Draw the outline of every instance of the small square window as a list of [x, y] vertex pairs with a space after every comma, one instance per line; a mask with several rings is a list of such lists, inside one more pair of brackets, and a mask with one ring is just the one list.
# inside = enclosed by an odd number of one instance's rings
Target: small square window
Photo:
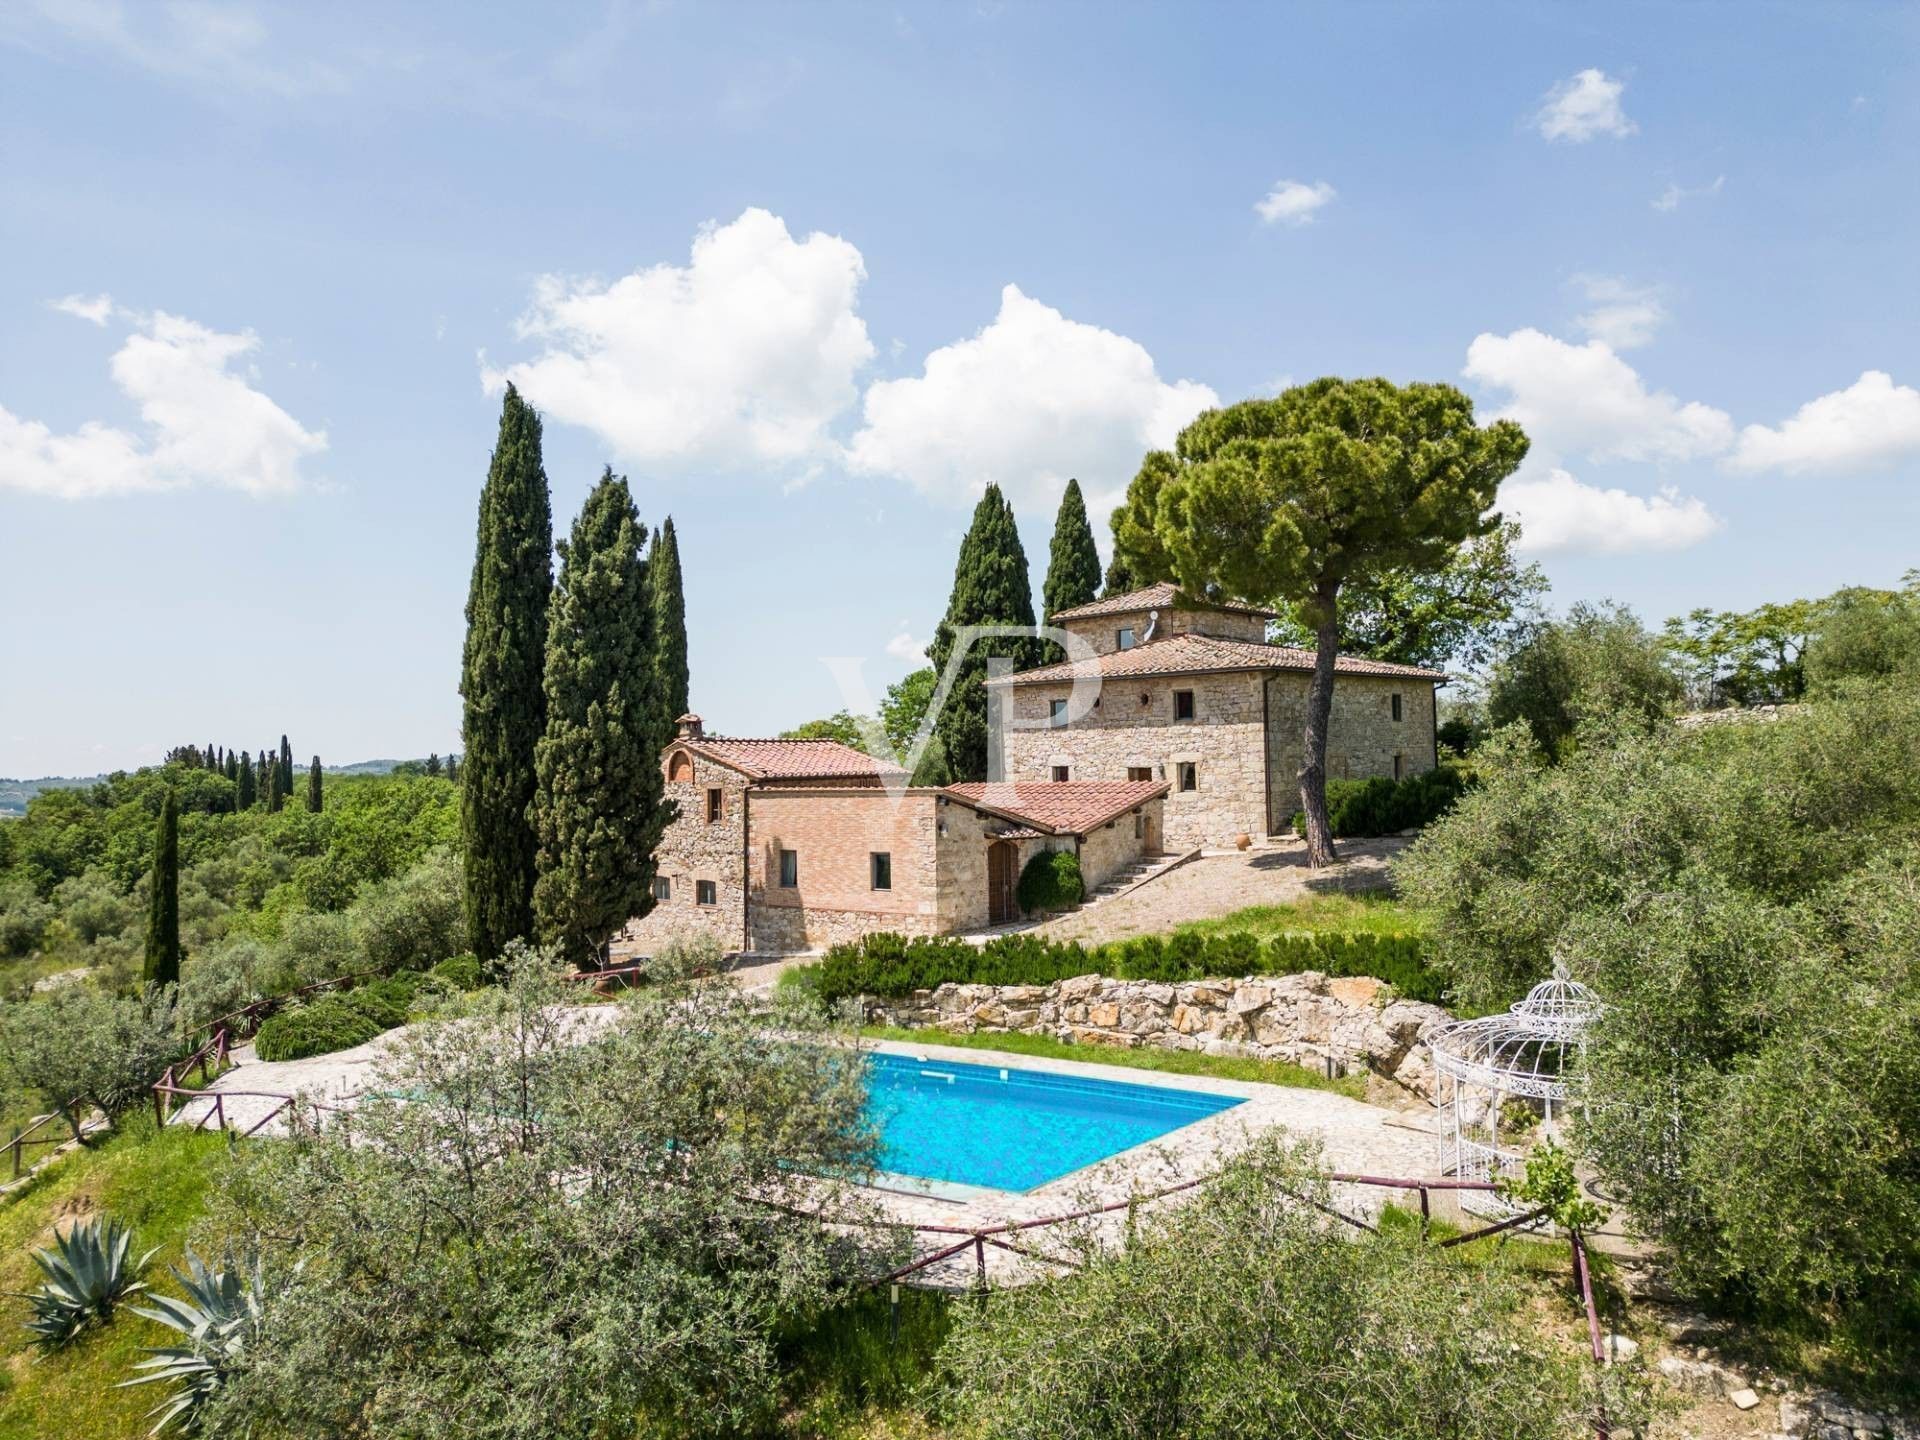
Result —
[[1049, 723], [1054, 726], [1064, 726], [1067, 722], [1068, 699], [1054, 699], [1049, 702]]
[[890, 852], [872, 852], [870, 856], [871, 876], [871, 888], [876, 891], [891, 891], [891, 859]]
[[1127, 650], [1133, 648], [1136, 642], [1135, 637], [1135, 631], [1133, 627], [1120, 627], [1116, 633], [1116, 645], [1118, 650]]
[[1129, 766], [1127, 773], [1127, 777], [1130, 782], [1152, 782], [1153, 778], [1152, 766]]
[[1193, 762], [1181, 762], [1178, 767], [1179, 789], [1184, 792], [1197, 791], [1197, 764]]
[[1070, 767], [1066, 765], [1053, 765], [1051, 769], [1051, 778], [1053, 782], [1060, 783], [1068, 782], [1070, 778]]
[[706, 793], [707, 823], [715, 823], [723, 819], [724, 791], [719, 788], [709, 788]]
[[710, 880], [696, 880], [696, 904], [703, 907], [712, 907], [717, 905], [717, 883]]
[[1190, 690], [1174, 690], [1174, 719], [1179, 720], [1192, 720], [1195, 715], [1194, 692]]
[[1401, 721], [1403, 717], [1402, 706], [1402, 695], [1396, 692], [1391, 695], [1391, 716], [1394, 721]]
[[797, 851], [783, 848], [779, 853], [779, 885], [783, 888], [796, 888], [798, 883], [797, 872]]
[[656, 876], [653, 882], [652, 889], [653, 898], [657, 902], [668, 902], [671, 898], [671, 881], [669, 877], [663, 876]]

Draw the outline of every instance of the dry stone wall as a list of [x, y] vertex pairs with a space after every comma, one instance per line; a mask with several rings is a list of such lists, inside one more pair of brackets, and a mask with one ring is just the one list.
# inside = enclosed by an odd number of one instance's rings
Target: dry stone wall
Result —
[[899, 1000], [869, 1001], [868, 1014], [872, 1022], [910, 1028], [932, 1027], [964, 1033], [1021, 1033], [1047, 1036], [1071, 1043], [1132, 1048], [1146, 1047], [1285, 1061], [1319, 1070], [1331, 1058], [1338, 1073], [1372, 1072], [1424, 1098], [1435, 1099], [1435, 1079], [1423, 1041], [1432, 1030], [1454, 1018], [1440, 1006], [1396, 998], [1379, 980], [1305, 972], [1293, 975], [1169, 983], [1080, 976], [1042, 986], [997, 986], [949, 983]]

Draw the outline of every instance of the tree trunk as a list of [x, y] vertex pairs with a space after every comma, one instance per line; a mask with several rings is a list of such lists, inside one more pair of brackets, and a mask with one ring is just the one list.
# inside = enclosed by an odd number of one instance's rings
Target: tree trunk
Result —
[[1309, 689], [1301, 768], [1298, 773], [1302, 806], [1305, 817], [1308, 865], [1313, 869], [1326, 866], [1337, 860], [1326, 803], [1326, 755], [1338, 641], [1336, 600], [1338, 584], [1323, 585], [1315, 598], [1320, 614], [1315, 665]]

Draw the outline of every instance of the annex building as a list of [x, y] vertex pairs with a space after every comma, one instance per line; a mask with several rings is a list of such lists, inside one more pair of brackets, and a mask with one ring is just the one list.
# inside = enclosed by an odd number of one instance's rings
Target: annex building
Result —
[[1014, 893], [1023, 865], [1043, 848], [1076, 850], [1088, 891], [1161, 851], [1166, 781], [1135, 779], [960, 784], [941, 788], [908, 786], [905, 772], [836, 741], [732, 738], [705, 735], [700, 716], [686, 715], [662, 756], [667, 798], [679, 807], [658, 850], [653, 910], [627, 926], [611, 945], [615, 961], [649, 953], [673, 935], [706, 930], [729, 952], [800, 953], [879, 931], [929, 935], [975, 930], [1020, 919]]
[[[1176, 850], [1283, 832], [1298, 808], [1297, 780], [1314, 652], [1265, 643], [1270, 611], [1195, 599], [1164, 583], [1059, 612], [1051, 623], [1086, 641], [1093, 651], [1091, 702], [1076, 714], [1072, 660], [988, 680], [1001, 708], [999, 774], [1012, 782], [1124, 782], [1165, 784], [1165, 843]], [[1342, 655], [1337, 659], [1328, 748], [1328, 778], [1405, 777], [1436, 765], [1435, 689], [1449, 678], [1442, 672]]]

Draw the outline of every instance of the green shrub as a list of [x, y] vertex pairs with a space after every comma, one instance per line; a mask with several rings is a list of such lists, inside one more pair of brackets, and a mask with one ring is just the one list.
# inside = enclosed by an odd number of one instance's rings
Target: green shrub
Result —
[[485, 981], [480, 964], [473, 953], [469, 952], [448, 958], [435, 965], [429, 973], [447, 983], [456, 990], [470, 990], [478, 988]]
[[1066, 910], [1079, 904], [1085, 892], [1078, 855], [1068, 850], [1048, 850], [1034, 854], [1024, 867], [1018, 883], [1016, 898], [1021, 910], [1028, 914]]
[[1425, 964], [1425, 942], [1419, 935], [1323, 932], [1284, 933], [1265, 940], [1243, 931], [1209, 936], [1189, 931], [1166, 937], [1139, 937], [1094, 948], [1023, 933], [975, 945], [954, 937], [913, 937], [878, 934], [832, 947], [816, 966], [808, 967], [808, 983], [829, 1003], [860, 994], [895, 997], [950, 982], [998, 985], [1042, 985], [1084, 974], [1166, 982], [1317, 971], [1336, 976], [1370, 976], [1385, 981], [1406, 997], [1441, 1004], [1447, 996], [1443, 979]]
[[327, 994], [311, 1002], [277, 1012], [262, 1025], [254, 1041], [255, 1051], [260, 1060], [272, 1062], [300, 1059], [363, 1045], [393, 1026], [375, 1018], [349, 995]]
[[[1445, 762], [1437, 768], [1396, 781], [1383, 776], [1360, 780], [1335, 779], [1327, 782], [1327, 802], [1332, 833], [1339, 838], [1358, 838], [1392, 834], [1425, 826], [1450, 810], [1466, 788], [1465, 769], [1457, 764]], [[1304, 813], [1294, 812], [1293, 827], [1296, 835], [1305, 836]]]
[[77, 1138], [90, 1105], [114, 1118], [148, 1100], [151, 1085], [180, 1052], [171, 987], [149, 988], [136, 995], [114, 995], [84, 983], [65, 986], [51, 994], [7, 1006], [0, 1014], [0, 1066], [19, 1087], [33, 1091], [59, 1112]]

